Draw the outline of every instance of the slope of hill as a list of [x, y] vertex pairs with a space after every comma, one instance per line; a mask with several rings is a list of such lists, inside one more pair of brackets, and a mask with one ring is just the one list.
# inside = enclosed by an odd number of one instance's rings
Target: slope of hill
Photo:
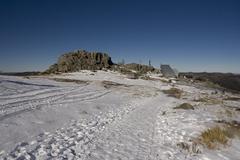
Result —
[[[126, 75], [111, 71], [95, 71], [83, 70], [79, 72], [64, 73], [56, 75], [36, 76], [27, 78], [10, 76], [0, 76], [0, 159], [90, 159], [147, 159], [151, 160], [162, 159], [196, 160], [205, 159], [239, 159], [240, 142], [237, 136], [240, 132], [239, 95], [233, 95], [229, 93], [222, 95], [219, 91], [216, 95], [211, 93], [215, 90], [204, 88], [197, 88], [176, 83], [174, 86], [156, 79], [145, 80], [141, 79], [128, 79]], [[219, 148], [209, 150], [200, 136], [214, 126], [220, 126], [227, 131], [229, 138], [225, 139], [225, 146], [214, 142], [211, 138], [209, 143], [214, 143]], [[192, 109], [180, 108], [183, 104], [191, 104]], [[180, 91], [178, 96], [173, 96], [174, 91]], [[149, 74], [150, 77], [157, 76], [153, 74]]]

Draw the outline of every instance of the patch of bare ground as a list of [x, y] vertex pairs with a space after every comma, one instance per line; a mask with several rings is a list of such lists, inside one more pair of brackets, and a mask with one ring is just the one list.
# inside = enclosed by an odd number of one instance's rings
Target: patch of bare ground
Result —
[[230, 109], [231, 110], [238, 112], [240, 112], [240, 107], [233, 106], [225, 105], [224, 104], [225, 107]]
[[181, 142], [177, 143], [177, 146], [183, 151], [187, 151], [185, 152], [192, 154], [190, 153], [197, 154], [201, 153], [200, 145], [196, 142], [194, 141], [188, 141], [190, 142]]
[[235, 113], [234, 109], [224, 107], [224, 109], [222, 110], [220, 110], [216, 113], [221, 117], [225, 115], [228, 117], [232, 117], [237, 114]]
[[172, 97], [180, 99], [183, 93], [183, 91], [177, 88], [171, 88], [168, 90], [163, 90], [163, 93], [167, 94], [169, 97]]
[[80, 80], [72, 79], [58, 78], [52, 78], [50, 79], [58, 82], [69, 82], [67, 83], [71, 82], [69, 83], [83, 84], [88, 84], [89, 82], [90, 81]]
[[192, 105], [188, 103], [184, 103], [182, 104], [181, 104], [173, 108], [174, 109], [179, 109], [190, 110], [194, 110], [194, 109], [193, 105]]
[[131, 85], [122, 84], [110, 81], [102, 81], [102, 83], [103, 87], [109, 89], [110, 88], [123, 87], [130, 87]]
[[193, 100], [196, 102], [201, 102], [208, 105], [223, 104], [223, 100], [219, 98], [209, 97], [203, 97], [201, 98]]
[[139, 90], [135, 90], [135, 91], [132, 95], [137, 98], [140, 97], [154, 97], [158, 95], [159, 95], [159, 91], [155, 89], [151, 90], [147, 90], [143, 91]]
[[115, 89], [113, 90], [121, 91], [125, 93], [129, 93], [132, 96], [136, 98], [143, 97], [154, 97], [158, 95], [160, 91], [159, 89], [152, 87], [147, 87], [135, 85], [130, 85], [118, 83], [110, 81], [102, 81], [101, 84], [104, 88], [109, 89]]
[[225, 98], [224, 99], [224, 100], [231, 101], [240, 101], [240, 97], [237, 97], [229, 96]]
[[223, 125], [226, 130], [227, 136], [231, 138], [235, 138], [236, 137], [240, 138], [240, 122], [236, 121], [230, 121], [230, 122], [223, 120], [219, 120], [221, 121], [215, 121], [218, 123]]

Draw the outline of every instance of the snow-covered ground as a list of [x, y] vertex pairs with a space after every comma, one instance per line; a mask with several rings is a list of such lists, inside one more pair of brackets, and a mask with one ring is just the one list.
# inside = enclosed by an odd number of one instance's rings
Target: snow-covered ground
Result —
[[[224, 101], [221, 93], [213, 94], [213, 90], [177, 84], [173, 86], [183, 90], [183, 97], [179, 99], [168, 96], [161, 91], [172, 88], [173, 84], [165, 83], [158, 79], [157, 75], [148, 75], [155, 80], [129, 79], [120, 73], [109, 71], [98, 71], [96, 72], [84, 71], [73, 73], [68, 73], [60, 75], [36, 77], [24, 78], [9, 76], [0, 76], [0, 159], [91, 159], [98, 160], [107, 159], [111, 160], [118, 159], [146, 160], [185, 159], [200, 159], [204, 160], [217, 159], [221, 160], [240, 159], [240, 142], [238, 138], [231, 139], [227, 145], [214, 150], [210, 150], [200, 144], [195, 144], [193, 140], [197, 138], [203, 131], [212, 126], [216, 126], [216, 121], [221, 120], [230, 121], [234, 120], [239, 122], [240, 118], [239, 112], [232, 109], [240, 106], [240, 101]], [[196, 109], [192, 110], [172, 109], [176, 106], [186, 102], [191, 103]], [[196, 100], [204, 97], [213, 98], [222, 102], [200, 102]], [[180, 145], [184, 143], [190, 146], [190, 150], [184, 150]], [[75, 82], [59, 82], [65, 79], [80, 80]], [[227, 108], [229, 114], [225, 114]]]

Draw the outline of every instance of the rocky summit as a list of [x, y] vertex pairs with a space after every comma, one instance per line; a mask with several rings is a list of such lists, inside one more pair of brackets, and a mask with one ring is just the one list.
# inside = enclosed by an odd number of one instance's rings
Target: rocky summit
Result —
[[69, 72], [73, 72], [81, 70], [97, 70], [105, 68], [110, 68], [113, 63], [110, 56], [108, 54], [99, 52], [90, 52], [83, 50], [77, 50], [77, 51], [64, 54], [61, 56], [59, 58], [57, 63], [49, 67], [50, 68], [46, 70], [46, 73], [50, 73]]

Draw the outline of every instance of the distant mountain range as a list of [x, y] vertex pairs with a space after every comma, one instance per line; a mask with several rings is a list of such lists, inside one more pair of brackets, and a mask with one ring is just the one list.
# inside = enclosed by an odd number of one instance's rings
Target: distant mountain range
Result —
[[179, 73], [179, 77], [185, 77], [189, 79], [191, 79], [202, 82], [206, 82], [209, 81], [215, 83], [213, 84], [217, 84], [222, 87], [235, 91], [240, 91], [240, 76], [239, 74], [227, 73], [213, 73], [201, 72], [197, 73], [191, 72], [187, 72], [183, 73]]

